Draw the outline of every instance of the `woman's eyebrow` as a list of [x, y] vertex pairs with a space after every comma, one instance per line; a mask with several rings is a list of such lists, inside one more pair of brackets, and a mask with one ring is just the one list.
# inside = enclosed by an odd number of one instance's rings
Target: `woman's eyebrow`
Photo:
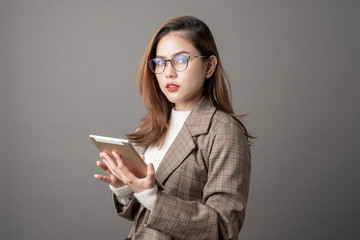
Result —
[[[172, 56], [172, 57], [183, 54], [191, 54], [189, 52], [185, 51], [181, 51], [174, 53]], [[165, 57], [160, 55], [156, 55], [156, 58], [165, 58]]]

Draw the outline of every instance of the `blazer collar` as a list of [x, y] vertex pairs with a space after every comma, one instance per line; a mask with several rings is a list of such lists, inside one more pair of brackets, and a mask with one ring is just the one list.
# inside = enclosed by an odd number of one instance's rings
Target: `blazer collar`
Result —
[[186, 158], [196, 147], [193, 137], [203, 134], [208, 132], [211, 120], [216, 110], [216, 108], [203, 96], [195, 107], [191, 112], [177, 136], [174, 141], [165, 155], [158, 168], [156, 174], [159, 181], [163, 183], [168, 177]]
[[187, 126], [192, 136], [196, 136], [207, 133], [208, 132], [211, 120], [216, 110], [216, 108], [209, 102], [205, 96], [203, 96], [191, 112], [184, 124], [185, 125]]

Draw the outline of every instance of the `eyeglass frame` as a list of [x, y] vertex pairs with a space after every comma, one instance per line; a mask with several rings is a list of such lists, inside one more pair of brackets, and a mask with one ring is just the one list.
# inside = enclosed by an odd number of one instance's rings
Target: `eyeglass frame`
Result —
[[[164, 63], [164, 67], [162, 71], [158, 73], [154, 72], [150, 66], [151, 62], [155, 59], [157, 59], [157, 58], [154, 58], [153, 58], [148, 61], [148, 65], [151, 71], [155, 74], [161, 74], [165, 71], [167, 64], [167, 62], [170, 62], [171, 67], [177, 72], [182, 72], [186, 70], [188, 66], [190, 57], [191, 58], [203, 58], [207, 56], [189, 56], [177, 55], [170, 59], [166, 59], [162, 60], [166, 63]], [[182, 56], [186, 58], [186, 68], [185, 66], [184, 70], [177, 70], [174, 68], [172, 60], [176, 57], [179, 57], [177, 56]], [[158, 59], [160, 59], [162, 58], [158, 58]]]

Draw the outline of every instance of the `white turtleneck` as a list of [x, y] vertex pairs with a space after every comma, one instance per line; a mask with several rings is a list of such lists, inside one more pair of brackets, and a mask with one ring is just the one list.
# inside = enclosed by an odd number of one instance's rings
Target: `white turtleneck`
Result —
[[[145, 156], [145, 161], [147, 164], [152, 163], [154, 166], [156, 172], [163, 158], [181, 129], [184, 123], [189, 115], [191, 111], [176, 111], [172, 109], [169, 127], [164, 144], [160, 147], [151, 146], [146, 149]], [[117, 199], [121, 204], [125, 205], [129, 200], [132, 196], [132, 194], [147, 208], [151, 210], [153, 208], [158, 190], [157, 186], [151, 189], [149, 189], [137, 194], [132, 192], [130, 188], [126, 186], [116, 189], [110, 185], [110, 189], [114, 192], [117, 197]]]

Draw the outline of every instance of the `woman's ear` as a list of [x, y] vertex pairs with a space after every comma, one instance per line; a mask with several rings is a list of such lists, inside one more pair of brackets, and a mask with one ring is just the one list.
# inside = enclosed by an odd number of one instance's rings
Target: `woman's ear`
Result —
[[211, 55], [207, 61], [206, 71], [205, 74], [205, 78], [207, 79], [211, 77], [215, 70], [217, 65], [217, 57], [213, 55]]

